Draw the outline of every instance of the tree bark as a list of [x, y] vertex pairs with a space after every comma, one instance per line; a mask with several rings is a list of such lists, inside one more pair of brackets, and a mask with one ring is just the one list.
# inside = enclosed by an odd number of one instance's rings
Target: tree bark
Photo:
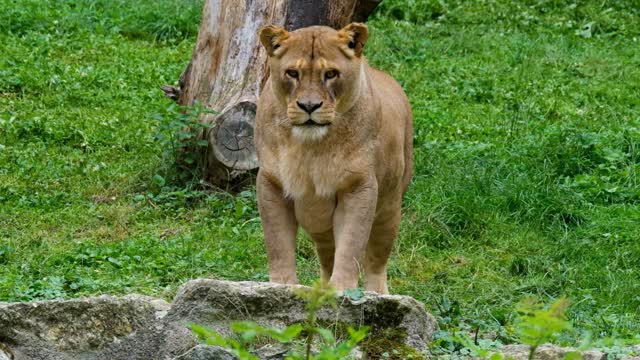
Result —
[[179, 79], [178, 88], [163, 86], [166, 96], [178, 101], [181, 105], [192, 105], [196, 100], [217, 114], [202, 114], [199, 120], [212, 125], [199, 135], [209, 143], [203, 173], [205, 180], [219, 187], [228, 189], [245, 180], [250, 171], [258, 167], [253, 138], [257, 98], [268, 75], [265, 52], [258, 39], [258, 31], [262, 26], [270, 24], [283, 26], [288, 30], [314, 25], [324, 25], [340, 28], [353, 21], [364, 22], [381, 0], [205, 0], [202, 21], [191, 61]]

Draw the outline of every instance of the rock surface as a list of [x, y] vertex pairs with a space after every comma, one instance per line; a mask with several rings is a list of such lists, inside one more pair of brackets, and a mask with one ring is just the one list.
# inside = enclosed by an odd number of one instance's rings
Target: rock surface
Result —
[[71, 358], [66, 354], [91, 353], [106, 348], [122, 338], [151, 325], [155, 320], [155, 308], [150, 302], [132, 297], [119, 298], [104, 296], [96, 298], [59, 301], [43, 301], [27, 303], [0, 304], [0, 339], [16, 359], [62, 359]]
[[[139, 295], [130, 295], [122, 298], [106, 296], [82, 299], [0, 304], [0, 360], [43, 360], [170, 359], [195, 360], [214, 359], [229, 360], [234, 358], [223, 349], [199, 345], [186, 324], [193, 322], [210, 327], [224, 334], [229, 334], [228, 325], [236, 320], [251, 320], [263, 325], [282, 327], [305, 320], [304, 302], [295, 295], [292, 287], [268, 283], [246, 282], [232, 282], [201, 279], [188, 282], [179, 290], [172, 304], [156, 299]], [[319, 321], [328, 325], [350, 325], [356, 327], [369, 324], [371, 336], [393, 330], [395, 334], [401, 334], [402, 345], [422, 351], [436, 329], [435, 319], [426, 312], [423, 305], [408, 296], [383, 296], [367, 293], [357, 301], [341, 298], [336, 308], [323, 308], [318, 315]]]
[[[576, 352], [581, 354], [583, 360], [606, 360], [608, 356], [604, 353], [599, 351], [590, 350], [581, 352], [574, 348], [562, 347], [549, 344], [543, 344], [537, 348], [534, 357], [537, 360], [563, 360], [567, 354]], [[507, 358], [512, 358], [516, 360], [528, 360], [530, 346], [526, 345], [519, 345], [507, 345], [500, 348], [500, 352]]]
[[186, 353], [175, 358], [175, 360], [234, 360], [237, 358], [226, 350], [219, 347], [200, 345], [198, 345], [193, 348], [186, 352]]

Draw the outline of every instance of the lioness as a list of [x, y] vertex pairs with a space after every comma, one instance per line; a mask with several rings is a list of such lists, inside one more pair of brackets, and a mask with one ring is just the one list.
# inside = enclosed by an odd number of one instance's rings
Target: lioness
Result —
[[357, 287], [361, 262], [364, 267], [366, 290], [388, 293], [386, 267], [397, 234], [401, 216], [401, 198], [411, 179], [413, 162], [412, 148], [413, 130], [411, 109], [405, 94], [397, 82], [386, 74], [369, 66], [362, 54], [368, 35], [367, 25], [353, 23], [337, 31], [329, 27], [315, 26], [288, 32], [281, 27], [267, 26], [260, 29], [260, 39], [267, 52], [270, 75], [264, 86], [258, 103], [255, 138], [260, 167], [257, 179], [258, 205], [264, 228], [271, 282], [295, 284], [297, 280], [295, 266], [295, 242], [298, 224], [308, 233], [315, 243], [321, 266], [321, 276], [339, 290]]

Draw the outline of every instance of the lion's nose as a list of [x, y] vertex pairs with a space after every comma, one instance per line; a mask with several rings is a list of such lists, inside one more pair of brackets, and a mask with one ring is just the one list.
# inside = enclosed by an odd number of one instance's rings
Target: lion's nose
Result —
[[303, 110], [307, 112], [309, 114], [313, 113], [314, 111], [322, 106], [323, 102], [302, 102], [296, 101], [297, 105]]

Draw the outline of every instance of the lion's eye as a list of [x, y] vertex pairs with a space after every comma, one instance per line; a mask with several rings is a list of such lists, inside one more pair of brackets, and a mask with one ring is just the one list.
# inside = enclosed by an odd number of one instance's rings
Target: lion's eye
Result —
[[297, 79], [299, 75], [298, 71], [291, 69], [287, 70], [286, 70], [285, 74], [292, 78]]
[[335, 78], [338, 74], [339, 73], [335, 70], [330, 70], [326, 72], [325, 73], [325, 79], [331, 79]]

